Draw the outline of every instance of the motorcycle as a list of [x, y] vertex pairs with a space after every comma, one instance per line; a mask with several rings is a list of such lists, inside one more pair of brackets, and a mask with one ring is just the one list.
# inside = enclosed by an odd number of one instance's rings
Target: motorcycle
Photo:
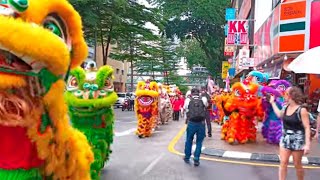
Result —
[[129, 101], [129, 99], [125, 99], [123, 104], [122, 107], [122, 111], [126, 110], [131, 111], [130, 99]]

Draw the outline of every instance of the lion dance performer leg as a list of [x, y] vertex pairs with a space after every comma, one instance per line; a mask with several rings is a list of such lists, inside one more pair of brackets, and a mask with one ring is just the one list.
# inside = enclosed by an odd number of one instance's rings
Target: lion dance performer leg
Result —
[[67, 73], [68, 69], [78, 66], [87, 56], [87, 47], [83, 38], [81, 20], [80, 16], [66, 0], [7, 0], [8, 4], [0, 4], [0, 135], [0, 180], [25, 180], [56, 179], [85, 180], [90, 179], [90, 165], [93, 160], [93, 154], [86, 138], [82, 133], [70, 126], [63, 94], [65, 88], [63, 76]]
[[91, 167], [91, 175], [92, 179], [100, 179], [100, 173], [104, 166], [105, 162], [109, 159], [109, 155], [111, 152], [110, 146], [113, 141], [113, 133], [114, 115], [112, 106], [117, 101], [117, 95], [114, 91], [113, 82], [112, 84], [113, 69], [109, 66], [103, 66], [98, 69], [97, 70], [95, 62], [92, 61], [87, 64], [86, 70], [79, 68], [71, 71], [67, 84], [67, 91], [65, 94], [65, 98], [69, 107], [69, 112], [73, 126], [85, 134], [90, 143], [94, 153], [95, 160]]
[[140, 138], [145, 137], [150, 137], [157, 123], [158, 115], [158, 101], [159, 97], [158, 86], [156, 82], [152, 82], [146, 81], [148, 82], [138, 82], [136, 93], [135, 108], [136, 114], [138, 121], [138, 125], [136, 133]]

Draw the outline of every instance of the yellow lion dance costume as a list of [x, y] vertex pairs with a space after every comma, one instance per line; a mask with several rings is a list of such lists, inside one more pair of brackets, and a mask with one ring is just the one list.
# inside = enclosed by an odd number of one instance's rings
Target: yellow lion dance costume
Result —
[[159, 112], [158, 110], [159, 100], [159, 90], [158, 86], [156, 82], [152, 82], [146, 81], [148, 82], [138, 82], [136, 93], [135, 108], [136, 114], [138, 121], [138, 125], [136, 133], [140, 138], [146, 137], [150, 137], [155, 128], [157, 124]]
[[0, 180], [39, 180], [44, 179], [67, 180], [85, 180], [90, 179], [90, 165], [93, 161], [93, 154], [85, 136], [70, 126], [63, 94], [65, 87], [64, 76], [69, 69], [80, 65], [87, 56], [87, 47], [83, 37], [81, 18], [67, 0], [8, 0], [0, 4], [0, 130]]
[[230, 114], [229, 118], [222, 127], [222, 131], [221, 138], [225, 140], [230, 143], [237, 142], [241, 144], [251, 141], [253, 142], [256, 141], [256, 135], [255, 118], [263, 116], [263, 112], [261, 109], [261, 100], [257, 95], [259, 87], [257, 84], [252, 83], [246, 84], [238, 82], [232, 86], [232, 93], [229, 97], [226, 102], [222, 104], [223, 108], [226, 113]]

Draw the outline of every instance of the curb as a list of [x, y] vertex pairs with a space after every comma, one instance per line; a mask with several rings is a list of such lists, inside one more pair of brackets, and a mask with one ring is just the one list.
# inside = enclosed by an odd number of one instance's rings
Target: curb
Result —
[[[264, 162], [279, 163], [280, 159], [279, 155], [275, 154], [252, 153], [235, 151], [228, 151], [220, 149], [209, 148], [205, 148], [202, 150], [202, 154], [209, 156], [213, 156], [223, 158], [233, 159], [251, 161], [257, 161]], [[307, 165], [311, 165], [320, 166], [320, 157], [307, 157], [303, 156], [302, 160], [302, 164]], [[289, 163], [293, 163], [293, 159], [290, 155], [289, 162]]]

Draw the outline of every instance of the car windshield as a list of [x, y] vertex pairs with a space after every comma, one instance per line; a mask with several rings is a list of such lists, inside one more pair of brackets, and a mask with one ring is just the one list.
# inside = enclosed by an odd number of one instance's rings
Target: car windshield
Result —
[[120, 97], [125, 98], [125, 94], [117, 94], [119, 98]]

